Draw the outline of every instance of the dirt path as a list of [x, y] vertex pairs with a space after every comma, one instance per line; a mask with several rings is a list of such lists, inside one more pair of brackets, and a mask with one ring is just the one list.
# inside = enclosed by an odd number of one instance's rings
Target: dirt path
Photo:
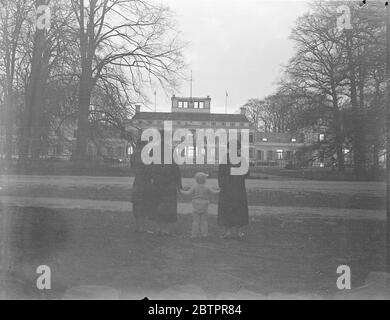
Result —
[[[246, 185], [248, 190], [254, 189], [271, 190], [303, 192], [307, 191], [329, 193], [358, 194], [364, 194], [378, 196], [385, 196], [386, 186], [384, 182], [362, 182], [340, 181], [324, 181], [302, 180], [274, 180], [266, 179], [258, 180], [248, 179]], [[131, 185], [133, 181], [133, 177], [107, 177], [85, 176], [51, 176], [17, 175], [0, 175], [0, 186], [4, 188], [14, 185], [27, 185], [42, 184], [62, 186], [83, 186], [104, 185], [109, 186], [124, 185]], [[190, 178], [183, 178], [183, 185], [189, 185], [194, 181]], [[210, 179], [209, 184], [216, 185], [216, 179]]]
[[[0, 204], [5, 206], [26, 207], [43, 207], [53, 209], [71, 209], [94, 210], [98, 212], [104, 211], [129, 212], [133, 209], [131, 202], [121, 201], [92, 200], [80, 199], [73, 199], [46, 197], [28, 197], [0, 196]], [[302, 217], [318, 216], [348, 219], [365, 219], [380, 220], [384, 221], [386, 218], [386, 212], [382, 210], [350, 209], [324, 208], [292, 207], [258, 206], [249, 206], [249, 212], [250, 216], [272, 215], [285, 215], [297, 218]], [[187, 214], [191, 213], [191, 204], [181, 202], [178, 209], [180, 214]], [[210, 203], [209, 211], [210, 215], [217, 215], [217, 205]]]

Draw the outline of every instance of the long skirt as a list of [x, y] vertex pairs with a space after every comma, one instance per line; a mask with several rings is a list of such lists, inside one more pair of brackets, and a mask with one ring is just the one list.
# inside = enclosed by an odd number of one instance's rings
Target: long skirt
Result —
[[154, 220], [161, 223], [173, 223], [177, 221], [177, 196], [176, 194], [174, 195], [164, 195], [159, 197], [156, 202]]
[[235, 195], [231, 194], [227, 194], [222, 191], [220, 195], [218, 206], [218, 225], [226, 227], [242, 227], [248, 224], [248, 207], [246, 195], [244, 192], [239, 193]]
[[153, 201], [149, 200], [150, 201], [144, 200], [134, 200], [133, 203], [133, 213], [134, 217], [139, 218], [145, 217], [151, 219], [153, 219], [155, 215], [155, 204]]

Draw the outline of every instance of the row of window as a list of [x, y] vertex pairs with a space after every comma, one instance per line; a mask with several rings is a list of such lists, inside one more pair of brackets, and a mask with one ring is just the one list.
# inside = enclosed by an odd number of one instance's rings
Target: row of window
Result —
[[[193, 104], [193, 108], [198, 109], [204, 109], [205, 106], [204, 101], [194, 101]], [[178, 101], [178, 108], [182, 108], [186, 109], [189, 108], [189, 102], [187, 101]]]
[[[268, 142], [268, 138], [263, 137], [263, 138], [260, 139], [259, 137], [258, 141], [267, 142]], [[291, 137], [290, 142], [294, 143], [297, 142], [297, 139], [295, 138], [292, 138]], [[276, 142], [278, 142], [277, 140]]]
[[291, 160], [292, 158], [293, 151], [275, 150], [277, 151], [271, 150], [269, 150], [265, 152], [264, 150], [257, 150], [255, 155], [255, 150], [253, 149], [248, 150], [250, 151], [249, 155], [251, 159], [252, 159], [256, 158], [256, 160], [260, 161], [264, 161], [285, 160]]
[[[237, 127], [244, 126], [249, 127], [249, 123], [229, 122], [231, 123], [221, 122], [220, 123], [214, 122], [209, 123], [207, 122], [195, 122], [189, 121], [191, 122], [174, 121], [173, 124], [178, 125], [196, 125], [209, 126], [209, 125], [213, 126], [217, 126], [218, 123], [220, 126], [224, 126]], [[154, 124], [158, 124], [162, 125], [164, 121], [159, 120], [155, 121], [151, 120], [134, 120], [134, 124], [149, 124], [153, 125]]]

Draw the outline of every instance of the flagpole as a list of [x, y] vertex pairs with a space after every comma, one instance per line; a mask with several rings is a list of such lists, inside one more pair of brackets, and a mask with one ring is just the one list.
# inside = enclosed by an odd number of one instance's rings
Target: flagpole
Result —
[[226, 90], [225, 101], [225, 112], [227, 115], [227, 109], [228, 97], [228, 93]]
[[193, 76], [192, 71], [191, 69], [190, 84], [190, 98], [192, 98], [193, 92]]
[[154, 92], [154, 111], [156, 112], [157, 105], [156, 102], [156, 96], [157, 94], [155, 90]]

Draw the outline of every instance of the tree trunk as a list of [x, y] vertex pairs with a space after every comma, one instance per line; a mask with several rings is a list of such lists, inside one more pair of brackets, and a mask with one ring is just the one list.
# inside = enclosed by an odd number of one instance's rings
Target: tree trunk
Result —
[[342, 123], [342, 120], [341, 115], [339, 110], [337, 110], [335, 116], [336, 119], [335, 124], [336, 146], [337, 162], [338, 170], [341, 172], [345, 171], [345, 165], [343, 147]]
[[35, 34], [33, 54], [32, 58], [30, 79], [26, 91], [26, 97], [25, 101], [26, 105], [23, 127], [21, 152], [20, 153], [20, 159], [22, 162], [28, 159], [33, 144], [36, 145], [37, 141], [34, 140], [38, 137], [37, 131], [40, 131], [39, 125], [41, 114], [41, 107], [39, 104], [43, 101], [41, 81], [43, 58], [43, 53], [46, 46], [46, 40], [45, 31], [41, 30], [37, 30]]
[[342, 172], [345, 170], [345, 165], [343, 147], [344, 140], [343, 129], [343, 120], [341, 116], [341, 113], [338, 106], [337, 92], [334, 83], [331, 84], [332, 96], [333, 111], [334, 121], [335, 143], [337, 158], [337, 166], [339, 171]]
[[91, 99], [91, 85], [88, 76], [82, 75], [82, 78], [80, 82], [79, 93], [79, 109], [78, 113], [77, 136], [77, 144], [75, 152], [72, 157], [75, 160], [81, 162], [85, 161], [87, 158], [87, 148], [89, 136], [89, 119], [88, 121], [90, 103]]
[[357, 91], [356, 78], [355, 65], [353, 60], [352, 47], [353, 44], [352, 39], [352, 35], [350, 31], [348, 31], [347, 36], [347, 50], [349, 75], [350, 81], [350, 88], [351, 102], [353, 113], [352, 119], [353, 123], [352, 143], [354, 152], [353, 154], [354, 168], [355, 174], [358, 176], [364, 175], [365, 171], [365, 157], [363, 149], [363, 127], [361, 123], [360, 111], [358, 106]]
[[78, 103], [79, 104], [77, 130], [77, 144], [76, 149], [72, 155], [73, 159], [79, 162], [84, 162], [87, 158], [87, 148], [90, 130], [88, 117], [89, 115], [89, 110], [93, 85], [92, 66], [92, 61], [95, 53], [94, 18], [94, 13], [96, 2], [92, 1], [90, 3], [90, 11], [87, 26], [85, 28], [84, 5], [84, 0], [80, 0], [79, 5], [80, 28], [79, 35], [80, 46], [81, 66], [81, 75], [80, 79]]
[[9, 84], [5, 98], [5, 157], [7, 161], [11, 161], [12, 157], [13, 134], [13, 124], [14, 122], [12, 116], [12, 111], [14, 106], [13, 101], [14, 103], [13, 95], [12, 84]]

